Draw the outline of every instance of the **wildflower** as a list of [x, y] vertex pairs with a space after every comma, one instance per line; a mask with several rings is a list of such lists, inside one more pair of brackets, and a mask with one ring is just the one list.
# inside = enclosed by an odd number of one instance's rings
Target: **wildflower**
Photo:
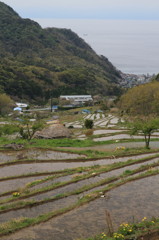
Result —
[[119, 232], [125, 236], [131, 234], [133, 231], [133, 226], [127, 223], [122, 223], [119, 228]]
[[123, 240], [124, 239], [124, 235], [119, 233], [114, 233], [113, 236], [115, 240]]
[[116, 150], [123, 150], [127, 149], [123, 146], [118, 146], [120, 147], [116, 147]]
[[16, 192], [12, 193], [13, 198], [14, 197], [16, 197], [20, 196], [20, 193], [19, 192]]

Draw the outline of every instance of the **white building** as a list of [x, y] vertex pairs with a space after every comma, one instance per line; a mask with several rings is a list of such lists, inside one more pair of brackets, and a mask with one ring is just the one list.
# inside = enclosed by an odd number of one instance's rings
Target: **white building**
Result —
[[28, 104], [22, 103], [18, 103], [16, 102], [17, 107], [21, 108], [25, 108], [29, 105]]
[[91, 95], [62, 95], [61, 94], [60, 99], [67, 100], [75, 102], [84, 103], [89, 101], [93, 101], [93, 100]]

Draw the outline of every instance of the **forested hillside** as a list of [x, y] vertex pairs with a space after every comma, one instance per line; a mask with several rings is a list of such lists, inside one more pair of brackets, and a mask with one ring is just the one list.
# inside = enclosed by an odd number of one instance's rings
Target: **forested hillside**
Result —
[[39, 24], [29, 19], [23, 19], [11, 8], [0, 1], [0, 92], [5, 92], [15, 98], [19, 98], [44, 101], [49, 98], [51, 94], [55, 97], [57, 97], [61, 94], [92, 94], [117, 95], [121, 92], [118, 86], [118, 81], [120, 81], [120, 74], [108, 60], [108, 59], [103, 56], [98, 56], [88, 44], [76, 34], [70, 30], [64, 29], [52, 28], [42, 29]]

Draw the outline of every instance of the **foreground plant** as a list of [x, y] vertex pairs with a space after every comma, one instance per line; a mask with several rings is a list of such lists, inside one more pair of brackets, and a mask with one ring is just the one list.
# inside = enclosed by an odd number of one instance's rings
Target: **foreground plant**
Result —
[[132, 234], [134, 232], [133, 225], [126, 223], [122, 223], [119, 228], [118, 231], [120, 233], [124, 235], [124, 236]]
[[86, 239], [89, 240], [124, 240], [139, 239], [137, 238], [143, 236], [143, 233], [149, 232], [149, 237], [151, 237], [150, 233], [151, 233], [152, 229], [154, 231], [159, 231], [159, 218], [153, 218], [149, 220], [145, 217], [140, 221], [141, 222], [131, 224], [129, 223], [123, 223], [119, 226], [118, 230], [114, 233], [113, 233], [111, 237], [107, 236], [107, 234], [103, 232], [103, 233], [92, 238]]
[[114, 233], [113, 235], [113, 239], [118, 240], [123, 240], [125, 238], [123, 234], [118, 233]]

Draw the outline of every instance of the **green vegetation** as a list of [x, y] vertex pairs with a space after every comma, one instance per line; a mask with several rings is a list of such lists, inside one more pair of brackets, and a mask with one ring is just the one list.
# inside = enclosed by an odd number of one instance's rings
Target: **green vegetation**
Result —
[[30, 141], [33, 137], [35, 133], [39, 130], [41, 130], [44, 126], [45, 125], [41, 122], [37, 122], [32, 124], [32, 123], [26, 120], [26, 121], [23, 122], [23, 125], [20, 126], [19, 131], [20, 134], [22, 138], [27, 140]]
[[139, 222], [133, 223], [122, 223], [118, 229], [113, 235], [112, 237], [108, 236], [108, 234], [104, 233], [104, 232], [94, 237], [86, 239], [89, 240], [124, 240], [138, 239], [140, 238], [138, 237], [143, 237], [139, 239], [143, 239], [144, 240], [144, 235], [146, 238], [146, 232], [149, 232], [149, 237], [151, 237], [151, 234], [159, 231], [159, 218], [156, 218], [148, 219], [145, 217]]
[[148, 116], [152, 115], [154, 116], [159, 115], [159, 82], [155, 81], [142, 85], [129, 89], [120, 99], [119, 105], [121, 113], [125, 113], [129, 115], [136, 116]]
[[0, 44], [0, 91], [4, 92], [13, 97], [17, 97], [21, 99], [26, 99], [33, 102], [43, 103], [48, 100], [51, 96], [56, 97], [62, 94], [97, 94], [118, 95], [121, 91], [116, 83], [121, 79], [119, 72], [115, 68], [104, 56], [98, 56], [84, 40], [78, 37], [75, 33], [70, 30], [64, 29], [52, 28], [42, 29], [39, 24], [29, 19], [23, 19], [9, 7], [0, 1], [0, 27], [1, 31]]
[[132, 128], [131, 133], [133, 135], [138, 133], [142, 133], [144, 136], [145, 142], [145, 146], [148, 150], [150, 142], [150, 140], [151, 136], [153, 132], [158, 130], [159, 128], [159, 118], [154, 119], [153, 117], [153, 119], [147, 118], [142, 118], [144, 119], [140, 119], [134, 120], [134, 121], [130, 123], [130, 127]]
[[[81, 148], [102, 145], [116, 144], [116, 140], [112, 140], [96, 142], [90, 139], [83, 140], [73, 139], [67, 139], [63, 138], [65, 139], [37, 139], [32, 142], [32, 145], [29, 144], [28, 141], [27, 141], [23, 139], [15, 139], [14, 141], [16, 143], [20, 143], [25, 144], [26, 148], [36, 147], [41, 148], [46, 148], [65, 147], [76, 147]], [[143, 142], [143, 139], [127, 139], [123, 140], [119, 140], [118, 143], [135, 142]], [[0, 145], [2, 149], [3, 144], [8, 144], [13, 142], [13, 141], [6, 138], [4, 137], [2, 138], [1, 136], [0, 141]], [[158, 139], [159, 138], [154, 138], [150, 141], [157, 141]], [[67, 150], [69, 151], [68, 148]], [[71, 151], [73, 150], [72, 148]], [[60, 150], [62, 150], [61, 148]]]
[[11, 111], [14, 105], [14, 104], [10, 97], [5, 94], [0, 94], [0, 115], [5, 115]]
[[89, 119], [86, 119], [84, 124], [87, 129], [92, 129], [93, 127], [93, 120]]
[[15, 133], [19, 131], [19, 126], [16, 124], [3, 124], [5, 125], [1, 125], [0, 128], [0, 136], [7, 135], [9, 135]]

